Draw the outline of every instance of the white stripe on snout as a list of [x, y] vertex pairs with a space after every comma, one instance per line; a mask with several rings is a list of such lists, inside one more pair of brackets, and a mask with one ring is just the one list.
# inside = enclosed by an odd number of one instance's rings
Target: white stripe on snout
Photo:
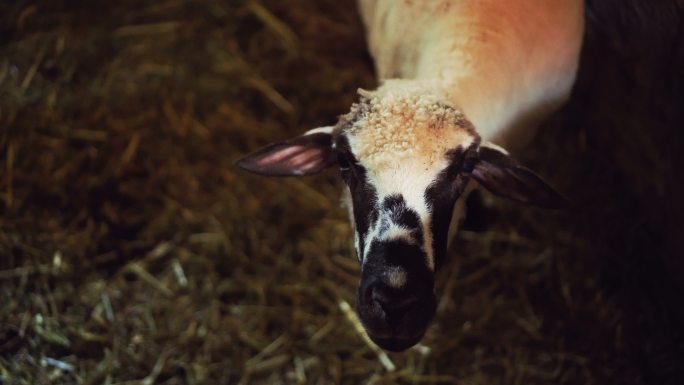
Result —
[[411, 233], [411, 230], [397, 225], [392, 223], [387, 231], [380, 236], [381, 240], [386, 241], [401, 240], [409, 244], [415, 244], [415, 240]]
[[407, 276], [406, 271], [402, 267], [396, 266], [388, 267], [386, 273], [386, 282], [390, 287], [397, 288], [402, 288], [406, 284]]

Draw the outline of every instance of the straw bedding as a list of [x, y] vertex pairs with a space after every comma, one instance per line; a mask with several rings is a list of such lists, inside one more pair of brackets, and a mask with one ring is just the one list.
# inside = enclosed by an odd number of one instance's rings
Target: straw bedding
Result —
[[484, 232], [462, 231], [436, 281], [440, 301], [436, 319], [419, 347], [400, 354], [384, 354], [368, 343], [355, 327], [352, 307], [359, 268], [353, 253], [351, 231], [339, 199], [340, 184], [334, 171], [306, 179], [268, 179], [243, 174], [232, 166], [237, 158], [258, 146], [333, 122], [350, 108], [358, 87], [372, 89], [375, 83], [354, 4], [335, 0], [253, 1], [186, 0], [97, 2], [65, 1], [1, 3], [0, 13], [0, 384], [273, 384], [444, 383], [467, 384], [674, 384], [682, 382], [682, 203], [682, 72], [681, 7], [630, 2], [589, 3], [587, 38], [578, 85], [569, 104], [545, 124], [537, 141], [520, 157], [566, 193], [576, 206], [567, 212], [548, 212], [483, 197], [496, 208], [478, 219]]

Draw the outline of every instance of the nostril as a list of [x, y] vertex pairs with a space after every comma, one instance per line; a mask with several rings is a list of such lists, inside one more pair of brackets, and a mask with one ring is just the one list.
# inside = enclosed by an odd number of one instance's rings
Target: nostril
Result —
[[372, 297], [373, 301], [378, 304], [387, 317], [389, 321], [395, 321], [399, 319], [411, 309], [418, 301], [416, 297], [405, 293], [394, 292], [391, 290], [377, 287], [373, 290]]

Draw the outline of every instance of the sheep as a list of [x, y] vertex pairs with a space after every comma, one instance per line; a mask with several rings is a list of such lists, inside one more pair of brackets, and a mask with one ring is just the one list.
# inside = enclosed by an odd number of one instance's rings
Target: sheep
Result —
[[298, 176], [315, 174], [337, 163], [344, 184], [343, 195], [354, 231], [354, 247], [363, 271], [357, 290], [357, 312], [370, 338], [383, 349], [401, 352], [421, 340], [435, 313], [434, 275], [445, 259], [448, 244], [464, 216], [464, 197], [478, 185], [499, 196], [548, 208], [562, 207], [566, 200], [534, 172], [519, 164], [504, 148], [521, 148], [533, 136], [536, 125], [567, 99], [575, 79], [583, 33], [583, 4], [581, 0], [489, 0], [477, 1], [455, 0], [359, 0], [358, 5], [366, 28], [368, 45], [381, 83], [377, 90], [358, 90], [359, 100], [333, 126], [319, 127], [294, 138], [267, 146], [237, 161], [239, 167], [258, 174], [274, 176]]

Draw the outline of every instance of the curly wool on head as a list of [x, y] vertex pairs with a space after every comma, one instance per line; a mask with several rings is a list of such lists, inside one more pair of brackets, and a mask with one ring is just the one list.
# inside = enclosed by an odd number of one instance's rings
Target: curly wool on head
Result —
[[442, 160], [449, 150], [465, 143], [470, 143], [477, 135], [472, 125], [460, 110], [446, 104], [444, 96], [435, 92], [434, 88], [414, 82], [395, 79], [386, 81], [378, 90], [372, 92], [360, 90], [361, 101], [353, 107], [348, 119], [354, 123], [347, 130], [355, 154], [361, 162], [373, 168], [382, 167], [409, 158], [418, 159], [426, 166]]

